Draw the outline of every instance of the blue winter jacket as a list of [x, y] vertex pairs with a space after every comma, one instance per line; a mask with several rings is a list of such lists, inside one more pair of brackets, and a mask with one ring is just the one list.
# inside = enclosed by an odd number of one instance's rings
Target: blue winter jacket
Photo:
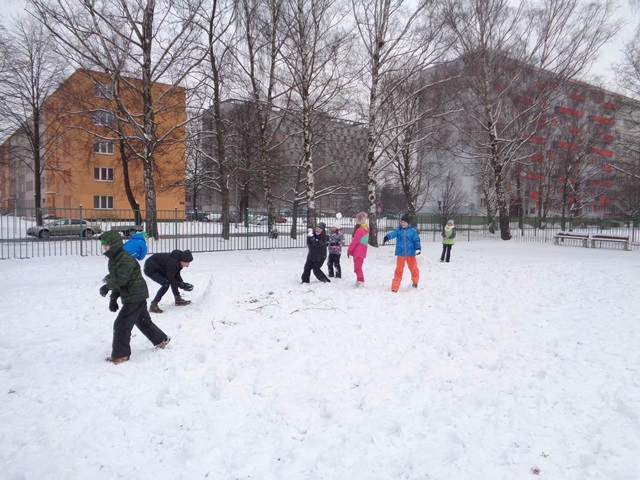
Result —
[[141, 233], [137, 233], [132, 235], [128, 241], [124, 244], [123, 249], [127, 251], [135, 258], [139, 261], [143, 260], [145, 258], [147, 251], [147, 245], [145, 237]]
[[409, 225], [406, 229], [401, 227], [400, 227], [393, 231], [386, 234], [387, 239], [392, 239], [396, 238], [395, 256], [416, 256], [416, 250], [421, 249], [420, 239], [415, 229], [414, 229]]

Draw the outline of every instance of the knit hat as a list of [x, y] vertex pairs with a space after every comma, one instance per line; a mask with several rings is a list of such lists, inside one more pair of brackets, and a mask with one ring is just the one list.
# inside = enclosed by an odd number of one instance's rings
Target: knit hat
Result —
[[316, 226], [320, 228], [324, 231], [326, 230], [326, 224], [323, 222], [318, 222]]
[[189, 263], [193, 261], [193, 256], [190, 250], [184, 250], [180, 255], [180, 261], [184, 262]]
[[340, 230], [343, 228], [340, 225], [336, 224], [335, 223], [332, 227], [332, 229], [336, 230]]
[[356, 223], [358, 224], [362, 224], [366, 222], [368, 216], [366, 212], [359, 212], [356, 216]]
[[453, 219], [449, 219], [447, 223], [447, 225], [454, 225], [454, 221]]
[[401, 218], [400, 222], [401, 221], [405, 221], [403, 222], [411, 223], [409, 214], [404, 214]]
[[119, 232], [114, 230], [111, 230], [104, 233], [100, 236], [101, 244], [108, 245], [113, 248], [122, 247], [123, 243], [122, 238]]

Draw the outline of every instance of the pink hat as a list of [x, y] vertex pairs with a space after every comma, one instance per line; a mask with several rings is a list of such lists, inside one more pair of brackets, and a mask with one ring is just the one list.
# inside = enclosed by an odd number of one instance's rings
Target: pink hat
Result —
[[356, 216], [356, 223], [361, 224], [365, 223], [367, 219], [368, 216], [366, 212], [359, 212]]

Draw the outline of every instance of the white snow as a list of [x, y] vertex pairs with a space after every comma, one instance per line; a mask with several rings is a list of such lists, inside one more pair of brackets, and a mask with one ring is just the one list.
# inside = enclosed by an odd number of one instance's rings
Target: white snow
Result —
[[[637, 480], [640, 476], [640, 330], [638, 324], [639, 252], [480, 240], [454, 245], [451, 264], [439, 264], [440, 245], [426, 242], [420, 261], [420, 289], [412, 290], [407, 270], [399, 294], [389, 292], [395, 264], [392, 247], [370, 248], [364, 267], [367, 287], [356, 290], [351, 260], [342, 255], [343, 280], [300, 285], [306, 249], [199, 253], [182, 277], [197, 287], [185, 296], [194, 302], [188, 307], [172, 307], [170, 291], [162, 301], [165, 313], [152, 318], [173, 339], [166, 350], [157, 350], [134, 328], [131, 361], [115, 366], [103, 361], [110, 353], [113, 315], [98, 290], [106, 270], [106, 258], [67, 256], [0, 262], [0, 476], [3, 480], [82, 479], [226, 479], [291, 480], [304, 479], [387, 480], [392, 479], [485, 480], [540, 478], [568, 480]], [[159, 285], [148, 281], [152, 296]]]

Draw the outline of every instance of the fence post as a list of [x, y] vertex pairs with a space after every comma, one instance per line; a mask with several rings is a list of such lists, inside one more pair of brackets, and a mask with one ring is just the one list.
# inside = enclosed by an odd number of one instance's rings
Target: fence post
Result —
[[178, 248], [178, 211], [177, 207], [174, 207], [174, 229], [175, 245], [174, 249], [177, 250]]
[[80, 204], [79, 207], [79, 213], [80, 219], [81, 221], [79, 225], [80, 231], [79, 230], [80, 242], [80, 255], [83, 256], [83, 248], [84, 244], [83, 231], [83, 226], [82, 222], [83, 218], [82, 208], [82, 204]]

